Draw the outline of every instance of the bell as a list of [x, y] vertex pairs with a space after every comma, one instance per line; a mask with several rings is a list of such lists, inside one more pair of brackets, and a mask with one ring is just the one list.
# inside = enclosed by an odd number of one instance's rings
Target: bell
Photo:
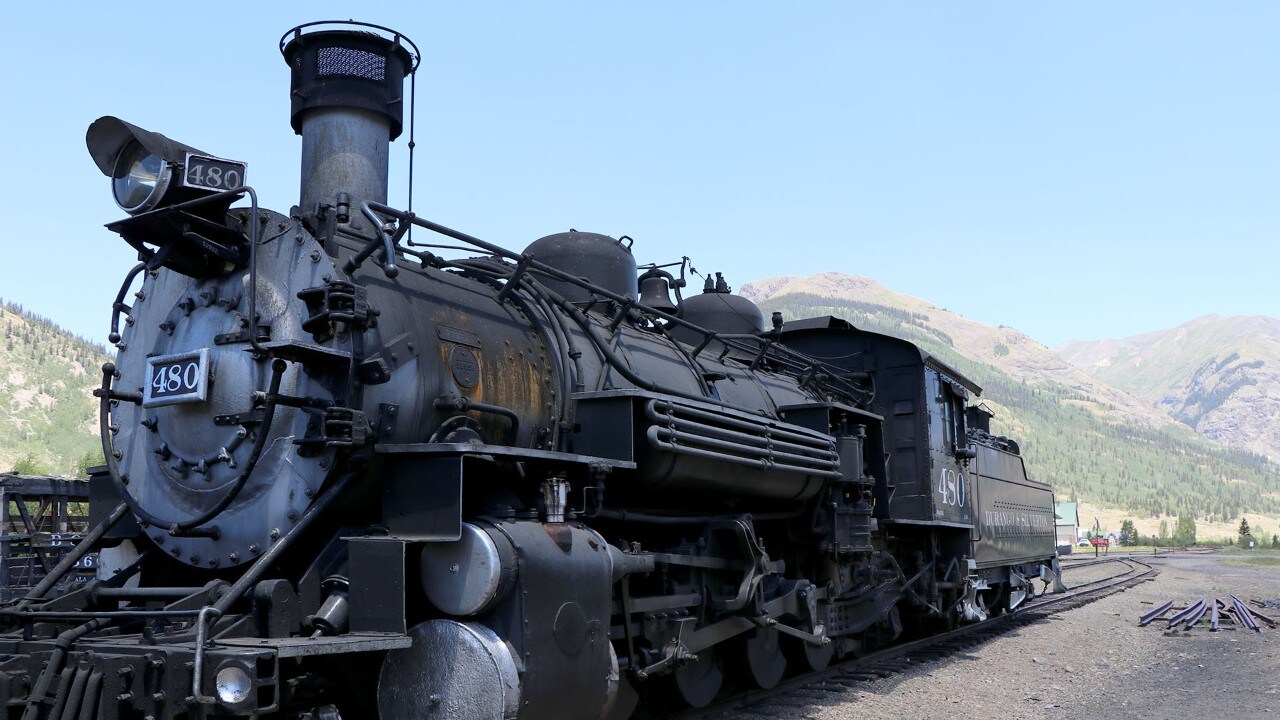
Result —
[[661, 274], [652, 269], [640, 277], [639, 282], [640, 302], [649, 307], [667, 313], [673, 313], [676, 309], [676, 305], [670, 300], [668, 279]]

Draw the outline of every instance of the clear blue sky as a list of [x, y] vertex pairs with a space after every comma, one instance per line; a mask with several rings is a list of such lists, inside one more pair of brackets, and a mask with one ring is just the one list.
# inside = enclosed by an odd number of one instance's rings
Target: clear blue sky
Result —
[[[121, 216], [84, 147], [84, 130], [97, 116], [112, 114], [216, 154], [249, 161], [249, 177], [265, 205], [285, 211], [296, 202], [299, 141], [288, 126], [288, 72], [276, 48], [280, 35], [299, 22], [349, 17], [394, 27], [415, 40], [425, 56], [418, 80], [416, 212], [512, 248], [568, 227], [634, 237], [641, 261], [669, 261], [687, 253], [701, 271], [723, 271], [735, 287], [750, 279], [831, 271], [865, 275], [984, 323], [1010, 325], [1049, 345], [1072, 338], [1118, 337], [1172, 326], [1206, 313], [1280, 315], [1280, 139], [1280, 3], [888, 3], [673, 2], [247, 3], [9, 3], [0, 35], [7, 168], [0, 181], [6, 213], [0, 295], [94, 340], [105, 341], [110, 303], [134, 255], [104, 224]], [[404, 139], [393, 148], [392, 202], [404, 201]]]

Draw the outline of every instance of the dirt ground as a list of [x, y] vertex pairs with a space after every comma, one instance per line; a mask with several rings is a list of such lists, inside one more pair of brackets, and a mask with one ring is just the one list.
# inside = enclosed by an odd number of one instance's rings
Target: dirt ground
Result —
[[[1235, 594], [1244, 599], [1280, 599], [1280, 567], [1236, 567], [1225, 556], [1181, 556], [1154, 560], [1162, 572], [1156, 580], [1030, 625], [946, 659], [926, 663], [886, 679], [864, 683], [845, 693], [807, 692], [804, 697], [724, 715], [727, 720], [771, 718], [810, 718], [814, 720], [844, 720], [874, 718], [958, 720], [962, 718], [1040, 719], [1254, 719], [1280, 713], [1280, 629], [1257, 633], [1224, 624], [1222, 630], [1210, 633], [1207, 623], [1188, 632], [1165, 632], [1163, 622], [1138, 628], [1138, 616], [1171, 599], [1179, 606], [1201, 599]], [[1096, 569], [1065, 570], [1067, 585], [1087, 580]], [[1274, 618], [1280, 610], [1262, 611]]]

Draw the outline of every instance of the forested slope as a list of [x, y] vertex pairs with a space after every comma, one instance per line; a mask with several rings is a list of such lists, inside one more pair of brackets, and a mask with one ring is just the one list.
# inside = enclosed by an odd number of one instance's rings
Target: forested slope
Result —
[[97, 400], [90, 394], [101, 382], [101, 366], [108, 358], [106, 349], [66, 332], [48, 320], [25, 312], [21, 306], [8, 303], [0, 305], [0, 332], [4, 335], [0, 348], [0, 469], [40, 474], [72, 475], [101, 458], [101, 448], [97, 433]]

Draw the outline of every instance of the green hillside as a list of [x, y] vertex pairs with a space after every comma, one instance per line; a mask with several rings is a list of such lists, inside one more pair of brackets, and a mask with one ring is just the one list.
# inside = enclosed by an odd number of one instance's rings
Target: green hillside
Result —
[[[977, 324], [916, 300], [917, 307], [906, 307], [873, 282], [877, 302], [803, 292], [779, 292], [776, 283], [758, 300], [766, 313], [777, 310], [788, 320], [821, 315], [841, 316], [859, 328], [910, 339], [983, 386], [983, 399], [997, 414], [992, 430], [1019, 439], [1032, 476], [1053, 484], [1062, 499], [1085, 499], [1097, 505], [1120, 508], [1139, 515], [1174, 515], [1185, 511], [1207, 520], [1234, 519], [1243, 513], [1280, 512], [1280, 469], [1259, 455], [1216, 445], [1173, 421], [1154, 422], [1119, 405], [1116, 397], [1099, 397], [1099, 391], [1073, 376], [1045, 377], [1041, 367], [1054, 369], [1049, 350], [1008, 328], [974, 330]], [[957, 337], [963, 335], [967, 346], [988, 348], [985, 363], [957, 350]], [[1017, 360], [1015, 371], [1006, 365]]]
[[91, 393], [101, 382], [100, 366], [109, 358], [106, 349], [64, 331], [49, 320], [27, 313], [18, 304], [0, 303], [0, 328], [4, 337], [0, 350], [0, 470], [18, 470], [25, 473], [64, 475], [76, 474], [85, 466], [101, 459], [101, 448], [97, 432], [97, 401]]

